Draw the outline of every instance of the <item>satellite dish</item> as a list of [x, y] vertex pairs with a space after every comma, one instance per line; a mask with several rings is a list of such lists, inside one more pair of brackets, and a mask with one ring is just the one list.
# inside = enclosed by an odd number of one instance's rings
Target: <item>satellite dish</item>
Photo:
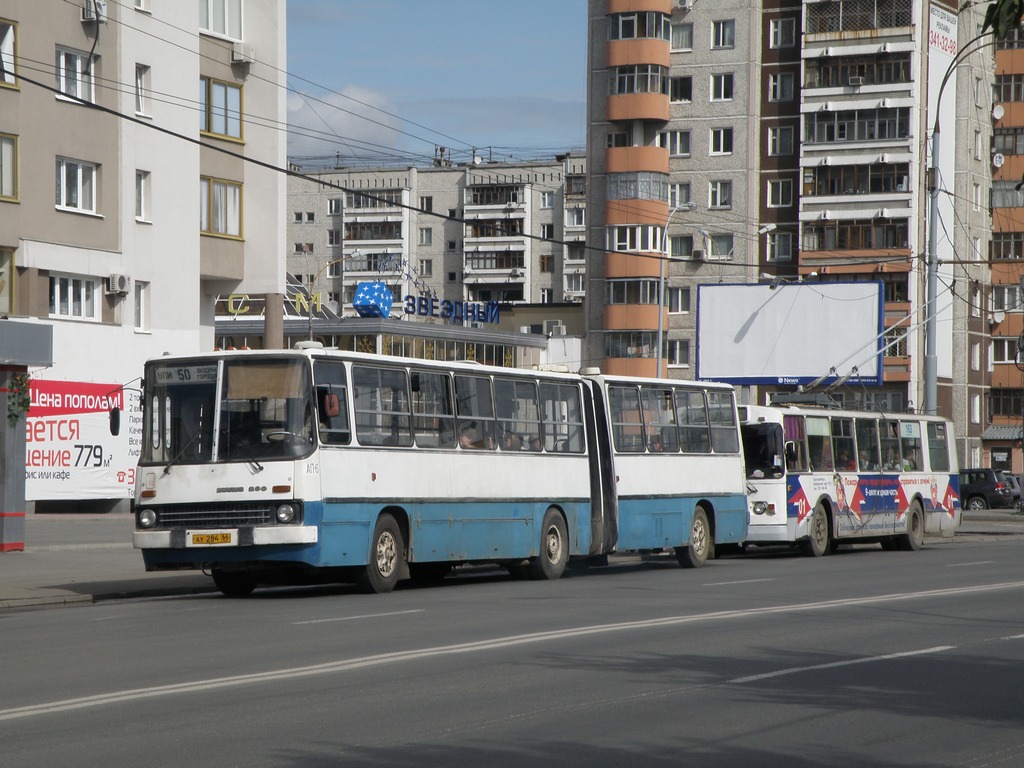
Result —
[[474, 156], [472, 162], [474, 166], [479, 166], [482, 162], [482, 158], [478, 156]]
[[993, 109], [992, 115], [994, 120], [1000, 120], [1004, 115], [1004, 109], [1002, 105], [997, 104]]
[[1004, 155], [1000, 153], [996, 153], [992, 158], [992, 163], [994, 167], [998, 169], [1003, 165], [1005, 160]]
[[1005, 312], [998, 310], [993, 312], [991, 316], [991, 320], [993, 324], [997, 324], [1002, 323], [1005, 319]]

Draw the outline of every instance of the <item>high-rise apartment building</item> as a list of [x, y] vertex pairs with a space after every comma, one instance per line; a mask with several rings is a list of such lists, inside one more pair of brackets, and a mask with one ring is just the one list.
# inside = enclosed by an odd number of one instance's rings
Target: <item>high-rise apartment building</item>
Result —
[[[711, 282], [756, 282], [765, 275], [801, 283], [878, 281], [884, 286], [883, 384], [836, 391], [847, 402], [898, 410], [924, 406], [926, 334], [930, 313], [936, 329], [936, 409], [958, 421], [961, 456], [979, 450], [984, 420], [978, 407], [985, 389], [983, 301], [989, 277], [982, 252], [991, 227], [981, 196], [989, 177], [991, 55], [985, 47], [956, 53], [979, 32], [983, 12], [939, 0], [591, 0], [589, 7], [588, 163], [591, 169], [589, 244], [607, 255], [588, 259], [588, 353], [609, 372], [690, 376], [698, 338], [694, 322], [696, 285]], [[928, 305], [930, 177], [939, 185], [936, 233], [938, 300]], [[936, 174], [929, 174], [931, 139], [941, 91], [942, 152]], [[858, 361], [836, 360], [834, 379], [848, 374]], [[762, 386], [758, 399], [770, 397], [772, 388]]]
[[7, 0], [0, 13], [0, 314], [53, 327], [53, 367], [32, 372], [33, 405], [30, 411], [27, 496], [39, 504], [127, 501], [138, 452], [136, 422], [127, 422], [118, 438], [108, 432], [106, 407], [141, 375], [143, 360], [166, 353], [202, 352], [213, 348], [215, 300], [219, 293], [247, 291], [281, 295], [283, 279], [285, 175], [248, 161], [285, 166], [285, 0], [186, 0], [175, 3]]

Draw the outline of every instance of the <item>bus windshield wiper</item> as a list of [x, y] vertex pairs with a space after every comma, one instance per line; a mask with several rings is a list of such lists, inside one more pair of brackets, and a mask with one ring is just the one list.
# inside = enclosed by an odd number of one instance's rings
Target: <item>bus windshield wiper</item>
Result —
[[164, 475], [168, 474], [171, 468], [185, 453], [198, 439], [201, 434], [197, 431], [165, 466], [162, 473]]

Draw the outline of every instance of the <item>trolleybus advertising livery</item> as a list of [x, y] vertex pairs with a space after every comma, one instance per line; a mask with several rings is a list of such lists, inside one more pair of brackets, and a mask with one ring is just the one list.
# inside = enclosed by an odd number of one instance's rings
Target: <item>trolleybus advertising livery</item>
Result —
[[884, 549], [918, 550], [926, 532], [952, 537], [960, 522], [958, 475], [952, 424], [943, 418], [912, 414], [897, 414], [788, 406], [742, 406], [739, 411], [747, 471], [750, 515], [747, 536], [748, 543], [798, 543], [806, 553], [815, 556], [826, 554], [842, 542], [879, 541]]
[[155, 359], [146, 364], [143, 385], [143, 443], [136, 481], [134, 546], [142, 550], [146, 570], [206, 569], [223, 593], [242, 596], [260, 584], [354, 580], [371, 592], [389, 592], [400, 579], [438, 579], [459, 563], [499, 563], [518, 575], [558, 579], [570, 559], [597, 561], [621, 550], [673, 549], [683, 566], [701, 566], [719, 544], [740, 544], [747, 536], [746, 486], [734, 393], [729, 385], [527, 371], [461, 362], [436, 362], [332, 351], [314, 347], [287, 351], [237, 351]]

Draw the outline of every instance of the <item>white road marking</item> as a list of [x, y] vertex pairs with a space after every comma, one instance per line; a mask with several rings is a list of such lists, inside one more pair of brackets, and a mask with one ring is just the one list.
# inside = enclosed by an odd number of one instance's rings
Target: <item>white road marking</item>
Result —
[[1024, 580], [969, 587], [931, 590], [740, 610], [722, 611], [628, 622], [594, 625], [551, 631], [501, 637], [486, 640], [374, 655], [319, 664], [159, 686], [130, 689], [0, 710], [0, 721], [11, 720], [153, 698], [342, 672], [414, 660], [507, 648], [554, 640], [663, 627], [764, 615], [771, 615], [935, 597], [1024, 588]]
[[331, 618], [327, 619], [311, 620], [292, 622], [293, 626], [346, 621], [402, 615], [420, 613], [424, 612], [423, 608], [422, 609], [410, 610], [371, 614]]
[[723, 586], [747, 584], [754, 583], [775, 581], [775, 579], [767, 578], [762, 579], [754, 579], [723, 582], [717, 582], [704, 584], [704, 586]]
[[978, 561], [976, 562], [962, 563], [956, 564], [952, 564], [945, 566], [950, 568], [957, 567], [965, 567], [986, 564], [990, 564], [995, 561]]
[[817, 665], [784, 669], [762, 674], [738, 678], [727, 681], [732, 684], [741, 684], [753, 682], [800, 673], [875, 662], [921, 655], [938, 653], [955, 649], [957, 646], [937, 646], [932, 648], [869, 657], [865, 657]]

